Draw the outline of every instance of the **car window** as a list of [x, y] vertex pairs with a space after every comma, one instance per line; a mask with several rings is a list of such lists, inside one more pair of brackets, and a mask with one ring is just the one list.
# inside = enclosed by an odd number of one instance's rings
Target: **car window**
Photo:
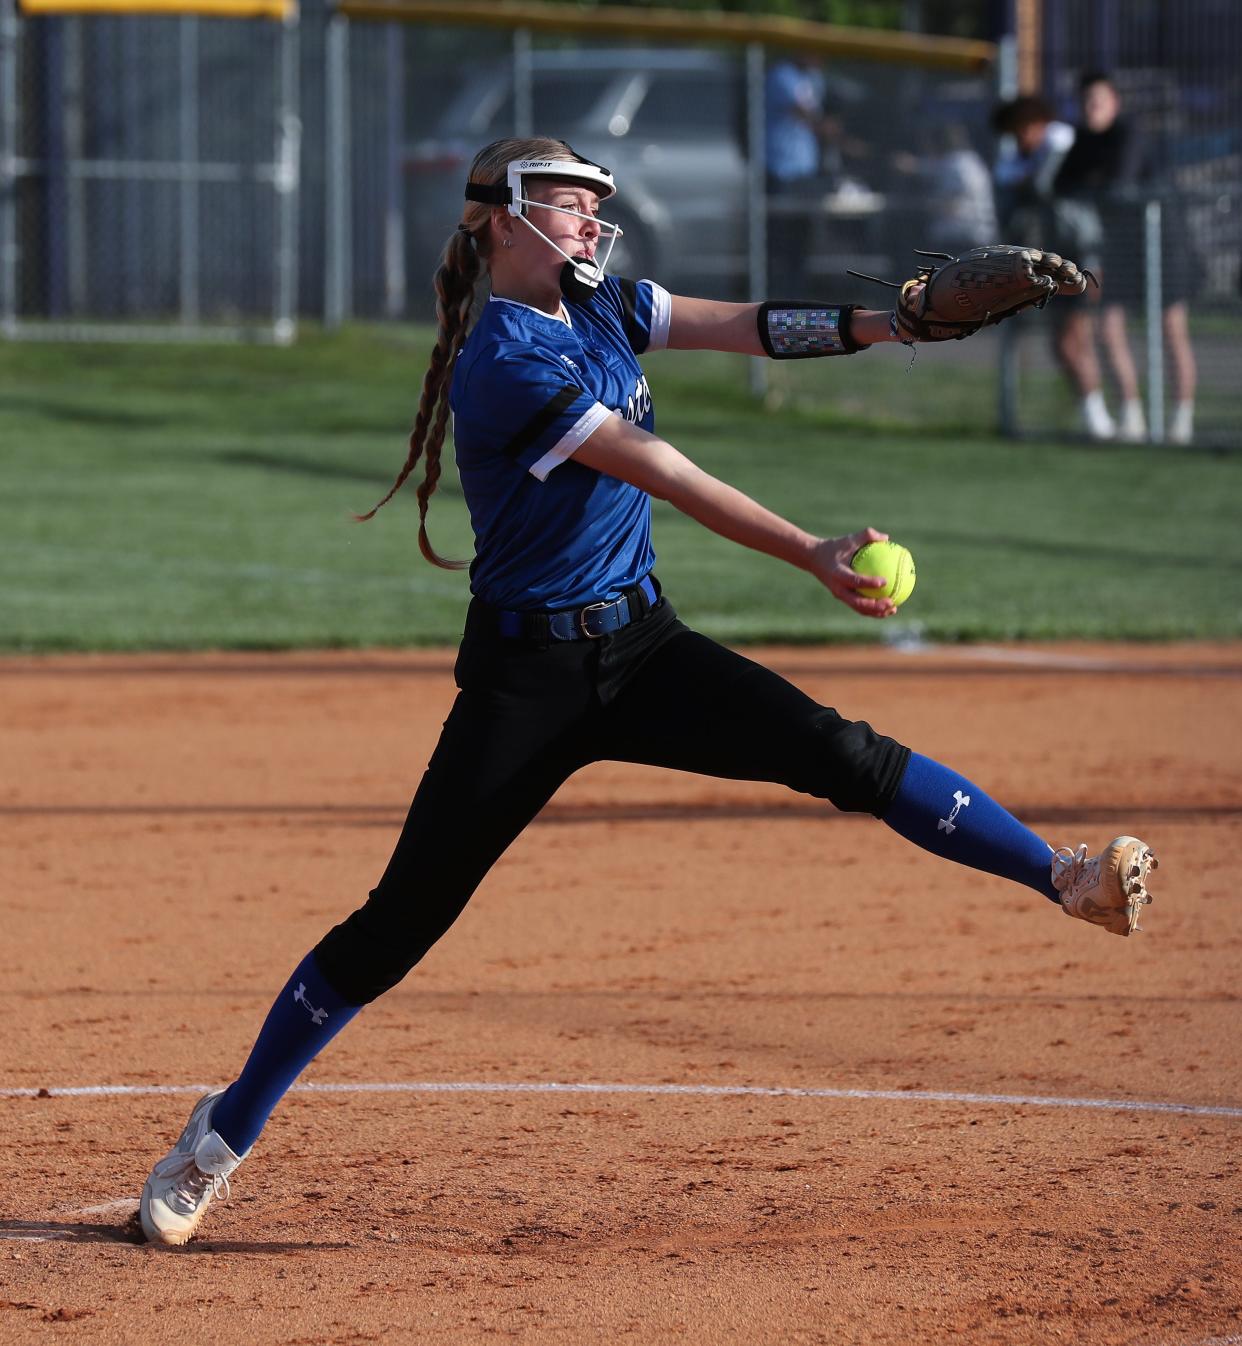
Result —
[[647, 138], [684, 138], [701, 139], [735, 135], [743, 116], [741, 80], [731, 78], [728, 72], [656, 72], [651, 80], [645, 97], [633, 117], [631, 132]]

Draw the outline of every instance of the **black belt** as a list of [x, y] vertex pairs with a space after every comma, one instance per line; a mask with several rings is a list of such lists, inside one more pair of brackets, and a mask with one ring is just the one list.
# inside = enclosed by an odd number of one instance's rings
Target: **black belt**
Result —
[[593, 603], [578, 609], [544, 612], [498, 611], [497, 616], [500, 635], [511, 639], [524, 639], [539, 643], [599, 638], [619, 630], [646, 615], [658, 600], [659, 592], [650, 576], [645, 576], [634, 589], [628, 590], [615, 600]]

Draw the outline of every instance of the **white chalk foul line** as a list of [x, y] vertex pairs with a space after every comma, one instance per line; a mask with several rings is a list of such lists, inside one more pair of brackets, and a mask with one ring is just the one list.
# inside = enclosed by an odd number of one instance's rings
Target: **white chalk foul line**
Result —
[[80, 1208], [72, 1208], [62, 1212], [63, 1214], [84, 1215], [103, 1215], [112, 1214], [122, 1211], [132, 1212], [137, 1210], [140, 1203], [138, 1198], [123, 1197], [105, 1202], [101, 1204]]
[[[308, 1093], [505, 1094], [612, 1095], [657, 1095], [715, 1097], [761, 1097], [906, 1102], [935, 1102], [1005, 1106], [1026, 1106], [1242, 1118], [1242, 1107], [1142, 1100], [919, 1090], [892, 1090], [750, 1085], [588, 1082], [549, 1082], [417, 1081], [413, 1082], [296, 1083], [289, 1092]], [[37, 1088], [0, 1088], [0, 1098], [65, 1098], [197, 1094], [217, 1086], [200, 1083], [175, 1085], [96, 1085]]]

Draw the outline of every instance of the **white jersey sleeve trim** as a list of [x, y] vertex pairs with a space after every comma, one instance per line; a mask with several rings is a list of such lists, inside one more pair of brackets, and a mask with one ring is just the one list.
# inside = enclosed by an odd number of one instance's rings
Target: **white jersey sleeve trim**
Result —
[[650, 286], [652, 295], [652, 309], [649, 340], [646, 348], [647, 352], [662, 350], [667, 348], [671, 318], [671, 295], [665, 288], [653, 281], [644, 282]]
[[597, 401], [579, 419], [555, 445], [529, 468], [530, 473], [543, 482], [553, 469], [571, 456], [584, 441], [613, 413]]

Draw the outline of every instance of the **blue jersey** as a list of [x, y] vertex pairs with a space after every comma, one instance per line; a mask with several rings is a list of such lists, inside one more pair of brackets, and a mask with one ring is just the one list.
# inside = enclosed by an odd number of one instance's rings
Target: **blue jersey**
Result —
[[650, 498], [643, 490], [574, 461], [570, 455], [613, 413], [651, 431], [655, 425], [651, 397], [636, 355], [666, 346], [671, 298], [659, 285], [607, 277], [588, 304], [564, 303], [569, 323], [516, 301], [491, 298], [456, 360], [450, 392], [457, 465], [475, 537], [475, 559], [471, 568], [471, 592], [494, 607], [513, 610], [557, 610], [614, 598], [637, 583], [655, 564], [650, 535]]

